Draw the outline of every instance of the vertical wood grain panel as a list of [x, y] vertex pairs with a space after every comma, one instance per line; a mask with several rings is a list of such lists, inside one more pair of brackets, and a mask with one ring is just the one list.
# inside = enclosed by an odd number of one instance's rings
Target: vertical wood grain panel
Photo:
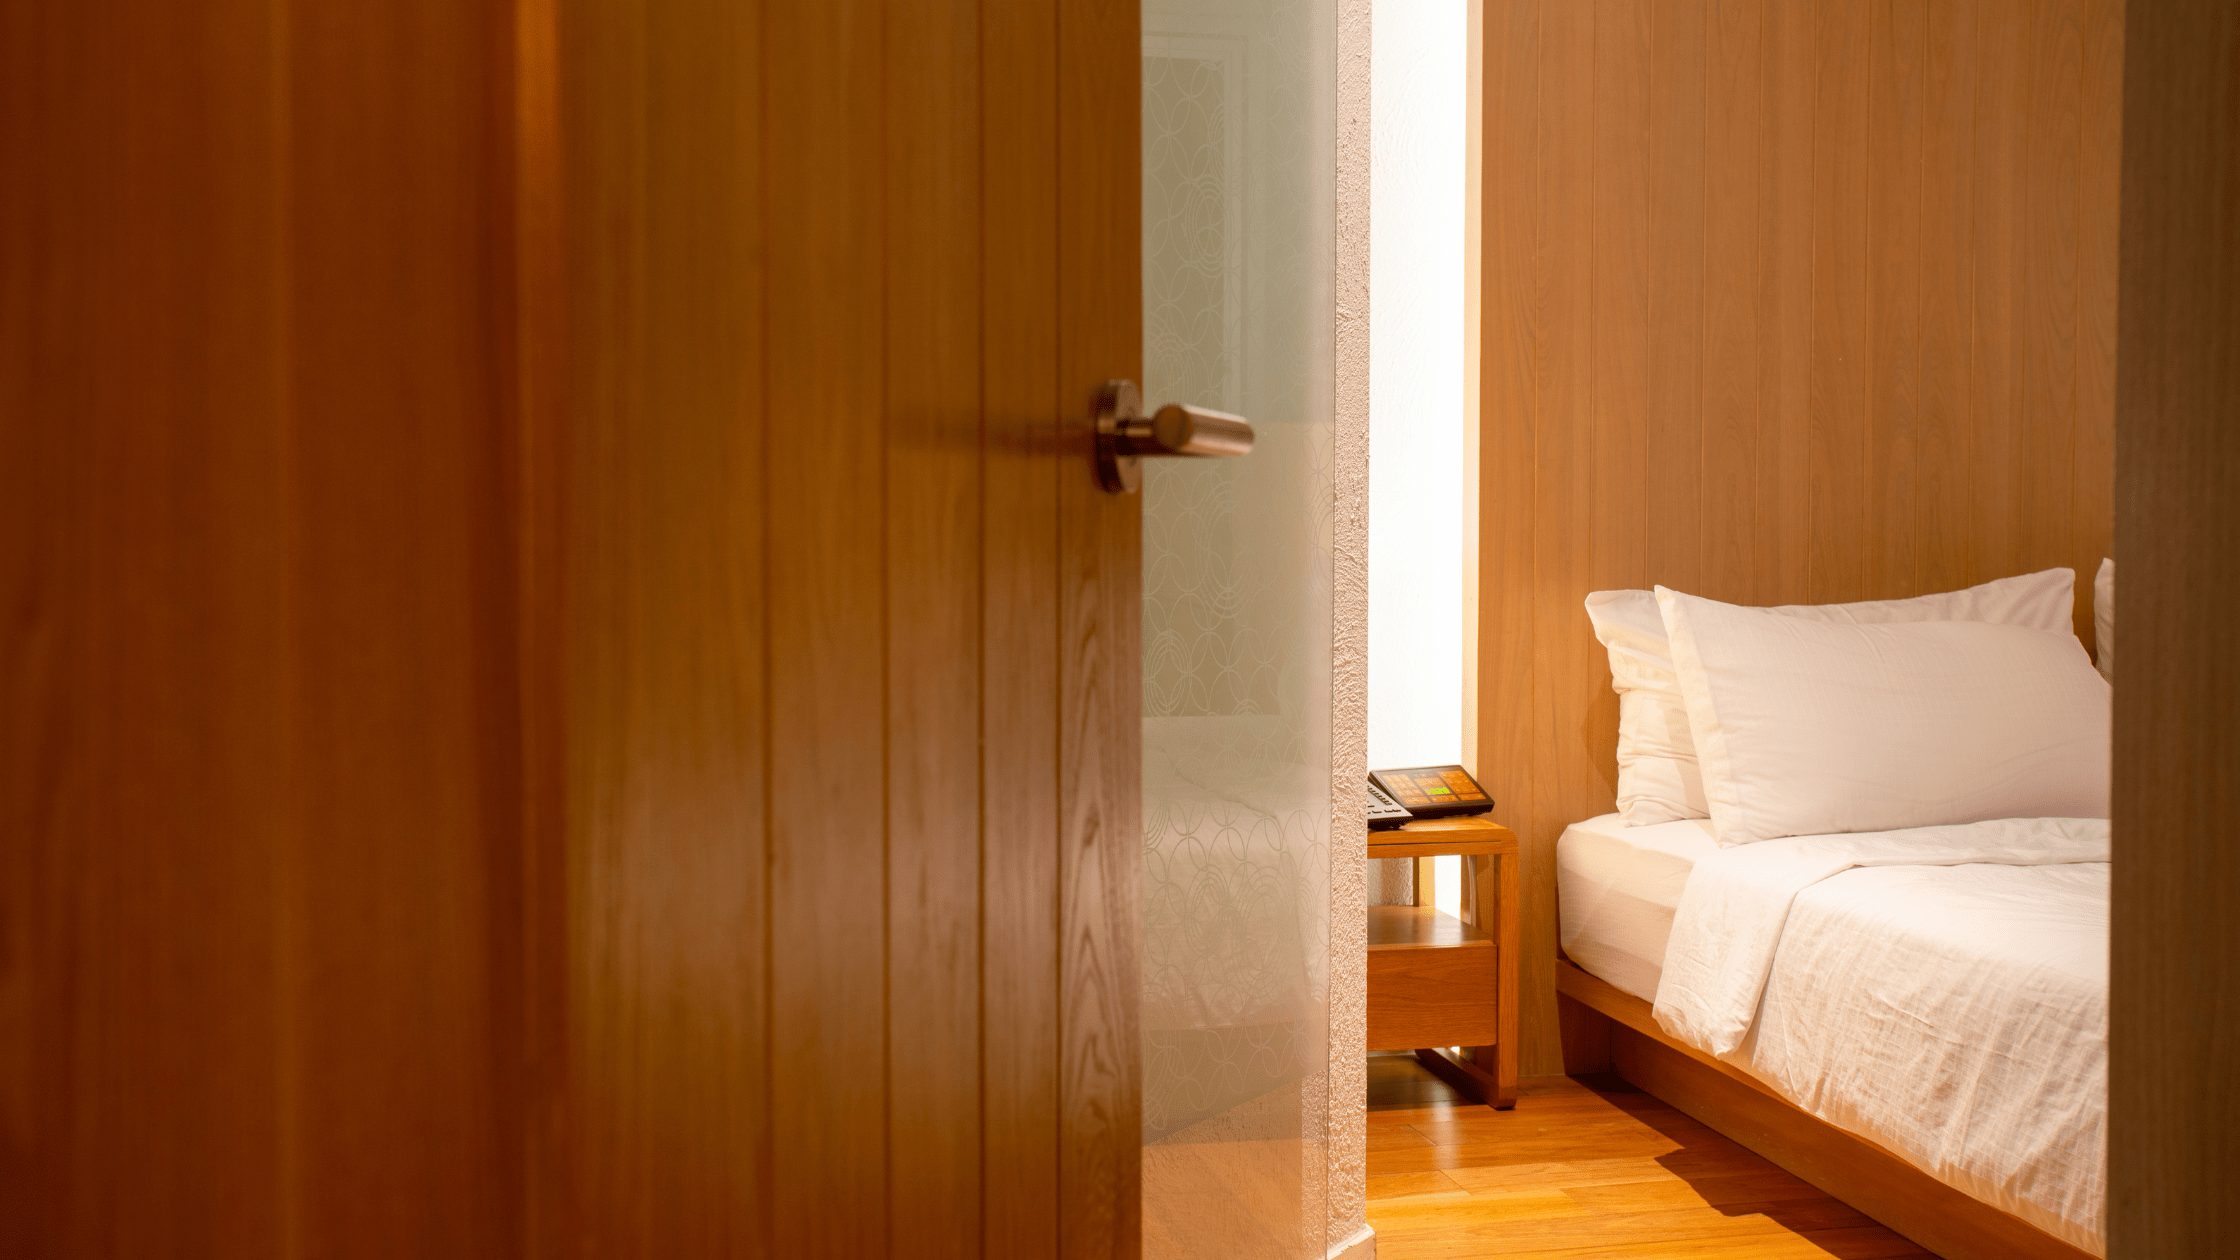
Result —
[[1756, 493], [1761, 473], [1759, 434], [1771, 411], [1761, 394], [1762, 342], [1771, 333], [1760, 304], [1768, 276], [1761, 154], [1767, 128], [1765, 0], [1711, 0], [1707, 41], [1705, 108], [1703, 318], [1700, 589], [1707, 598], [1748, 604], [1759, 601], [1760, 582], [1756, 566], [1760, 526]]
[[[2070, 563], [2076, 439], [2080, 168], [2083, 55], [2081, 43], [2082, 0], [2040, 0], [2028, 59], [2023, 224], [2026, 258], [2022, 289], [2018, 512], [2022, 544], [2019, 562], [2026, 571]], [[2090, 625], [2089, 598], [2075, 611], [2082, 625]]]
[[[1536, 520], [1534, 488], [1539, 367], [1544, 327], [1550, 315], [1541, 264], [1546, 219], [1540, 180], [1500, 178], [1500, 172], [1536, 170], [1544, 152], [1540, 98], [1545, 31], [1542, 0], [1495, 0], [1484, 9], [1482, 171], [1480, 249], [1483, 262], [1477, 461], [1472, 480], [1481, 532], [1478, 556], [1474, 677], [1480, 721], [1465, 725], [1465, 763], [1485, 782], [1498, 784], [1494, 817], [1532, 843], [1537, 795], [1532, 769]], [[1525, 977], [1529, 1001], [1553, 1001], [1552, 963], [1543, 977]], [[1527, 877], [1525, 896], [1532, 897], [1533, 877]]]
[[[648, 479], [638, 466], [614, 485], [576, 474], [583, 467], [609, 468], [628, 458], [627, 431], [644, 420], [649, 382], [647, 355], [649, 164], [648, 20], [642, 9], [573, 8], [561, 16], [560, 45], [608, 48], [613, 57], [563, 59], [558, 92], [573, 107], [600, 102], [591, 126], [562, 121], [561, 206], [607, 226], [596, 248], [569, 253], [561, 278], [568, 296], [563, 344], [602, 343], [607, 354], [566, 363], [563, 394], [573, 401], [556, 420], [539, 416], [563, 435], [561, 520], [549, 523], [564, 555], [595, 538], [604, 562], [564, 575], [557, 601], [582, 657], [562, 660], [556, 698], [592, 735], [562, 731], [559, 830], [575, 830], [559, 844], [553, 930], [567, 959], [558, 1018], [566, 1034], [559, 1057], [567, 1082], [597, 1081], [595, 1097], [617, 1105], [559, 1108], [586, 1147], [544, 1152], [538, 1196], [565, 1205], [563, 1219], [540, 1221], [539, 1240], [550, 1247], [582, 1230], [593, 1248], [639, 1241], [609, 1233], [612, 1224], [645, 1225], [627, 1208], [611, 1222], [605, 1210], [634, 1203], [652, 1169], [647, 1132], [630, 1122], [648, 1084], [632, 1032], [630, 931], [598, 931], [581, 942], [573, 934], [586, 919], [595, 928], [629, 919], [642, 883], [593, 900], [597, 912], [577, 918], [578, 893], [630, 868], [645, 839], [624, 803], [645, 803], [644, 783], [628, 773], [639, 710], [630, 692], [596, 667], [576, 678], [578, 660], [595, 661], [628, 677], [648, 620], [625, 576], [647, 550], [639, 489]], [[764, 1071], [766, 993], [752, 983], [746, 990], [746, 1053]], [[763, 837], [756, 835], [747, 858], [759, 876], [766, 865]], [[748, 1195], [760, 1188], [757, 1168], [747, 1174]]]
[[2229, 908], [2240, 891], [2240, 850], [2232, 842], [2240, 791], [2231, 716], [2240, 701], [2234, 592], [2240, 589], [2240, 499], [2233, 492], [2240, 448], [2240, 226], [2232, 201], [2240, 182], [2240, 10], [2218, 0], [2131, 4], [2125, 22], [2116, 530], [2123, 595], [2121, 683], [2115, 690], [2112, 822], [2125, 847], [2111, 874], [2108, 1254], [2118, 1260], [2215, 1254], [2230, 1247], [2240, 1216], [2221, 1171], [2240, 1163], [2240, 1069], [2228, 1031], [2240, 1017], [2240, 971]]
[[2124, 7], [2122, 0], [2086, 0], [2083, 17], [2082, 139], [2078, 172], [2079, 200], [2077, 370], [2077, 418], [2069, 561], [2082, 582], [2076, 621], [2080, 637], [2097, 651], [2087, 590], [2101, 558], [2113, 556], [2113, 518], [2119, 214], [2121, 179]]
[[[771, 753], [767, 582], [770, 484], [778, 450], [760, 384], [767, 374], [763, 235], [769, 230], [762, 168], [743, 159], [766, 126], [757, 10], [716, 0], [670, 0], [648, 8], [648, 186], [644, 347], [648, 369], [643, 430], [629, 436], [644, 462], [633, 506], [644, 515], [641, 556], [635, 557], [631, 667], [614, 671], [636, 683], [629, 768], [645, 776], [627, 796], [630, 910], [609, 920], [618, 956], [630, 962], [616, 995], [629, 1001], [605, 1036], [632, 1051], [644, 1162], [628, 1171], [630, 1195], [596, 1214], [626, 1255], [753, 1253], [775, 1218], [769, 1187], [781, 1149], [773, 1139], [768, 980], [757, 951], [738, 947], [770, 934], [769, 783], [741, 769], [763, 766]], [[596, 905], [598, 889], [588, 888], [578, 904]]]
[[[1482, 292], [1478, 464], [1473, 479], [1478, 519], [1487, 522], [1479, 548], [1478, 616], [1481, 626], [1531, 625], [1535, 549], [1534, 476], [1539, 371], [1545, 311], [1539, 265], [1545, 217], [1539, 180], [1488, 178], [1482, 191], [1481, 249], [1486, 271]], [[1484, 14], [1489, 41], [1483, 89], [1486, 106], [1481, 167], [1490, 172], [1534, 170], [1540, 165], [1542, 145], [1539, 93], [1543, 33], [1541, 0], [1502, 0]], [[1472, 769], [1529, 764], [1532, 635], [1486, 633], [1476, 637], [1475, 679], [1485, 720], [1465, 729], [1466, 758]], [[1532, 782], [1518, 776], [1497, 793], [1496, 817], [1521, 835], [1530, 831]]]
[[773, 1056], [790, 1067], [785, 1085], [773, 1091], [773, 1127], [788, 1138], [786, 1154], [772, 1169], [776, 1252], [852, 1257], [881, 1254], [890, 1246], [889, 1154], [882, 1140], [890, 1105], [885, 1065], [828, 1049], [886, 1045], [888, 795], [884, 789], [887, 650], [883, 585], [887, 459], [878, 418], [884, 411], [883, 7], [874, 0], [840, 0], [809, 6], [773, 5], [764, 11], [766, 98], [786, 102], [786, 115], [765, 117], [762, 138], [765, 231], [784, 246], [766, 253], [766, 361], [785, 367], [763, 378], [765, 414], [785, 417], [785, 473], [769, 478], [770, 790]]
[[[1531, 734], [1531, 679], [1534, 536], [1534, 467], [1542, 313], [1538, 272], [1542, 190], [1537, 180], [1487, 178], [1480, 192], [1483, 344], [1479, 360], [1477, 463], [1466, 483], [1484, 528], [1478, 551], [1478, 625], [1525, 625], [1527, 633], [1476, 635], [1473, 685], [1486, 720], [1466, 726], [1464, 757], [1473, 771], [1500, 765], [1528, 766]], [[1482, 90], [1486, 109], [1479, 166], [1488, 171], [1537, 169], [1540, 153], [1538, 101], [1542, 7], [1539, 0], [1502, 0], [1483, 16], [1489, 35]], [[1521, 834], [1530, 830], [1532, 781], [1522, 776], [1497, 795], [1496, 816]]]
[[[1608, 36], [1604, 11], [1549, 1], [1540, 11], [1542, 68], [1537, 136], [1541, 199], [1534, 294], [1540, 334], [1534, 476], [1535, 512], [1532, 624], [1527, 630], [1533, 651], [1531, 710], [1533, 749], [1576, 741], [1587, 712], [1603, 695], [1584, 669], [1592, 654], [1566, 632], [1571, 620], [1562, 595], [1581, 584], [1601, 537], [1592, 518], [1589, 473], [1604, 395], [1592, 369], [1599, 353], [1592, 340], [1595, 314], [1604, 298], [1592, 270], [1602, 190], [1592, 178], [1599, 135], [1592, 85], [1599, 81], [1598, 46]], [[1516, 769], [1532, 781], [1533, 818], [1522, 840], [1522, 912], [1528, 922], [1554, 923], [1556, 819], [1587, 799], [1594, 765], [1535, 757]], [[1548, 1035], [1554, 1004], [1553, 951], [1521, 959], [1521, 1062], [1539, 1061], [1557, 1049]], [[1629, 6], [1614, 21], [1640, 17], [1639, 6]], [[1607, 471], [1622, 483], [1623, 465]]]
[[979, 0], [907, 0], [889, 5], [886, 36], [886, 202], [908, 212], [887, 214], [886, 378], [888, 658], [889, 924], [887, 1081], [889, 1144], [916, 1171], [893, 1179], [888, 1210], [898, 1223], [887, 1253], [899, 1257], [964, 1257], [981, 1255], [980, 697], [982, 449]]
[[1863, 563], [1866, 541], [1864, 496], [1868, 334], [1867, 160], [1871, 138], [1871, 3], [1818, 4], [1813, 191], [1814, 286], [1809, 451], [1809, 602], [1844, 602], [1863, 598]]
[[[1540, 488], [1564, 509], [1537, 538], [1536, 565], [1543, 590], [1636, 586], [1650, 580], [1660, 456], [1651, 439], [1659, 406], [1659, 360], [1646, 332], [1659, 315], [1660, 242], [1652, 232], [1660, 166], [1656, 117], [1656, 6], [1643, 0], [1596, 0], [1591, 29], [1573, 35], [1591, 59], [1585, 83], [1572, 71], [1552, 78], [1567, 94], [1547, 111], [1545, 124], [1574, 157], [1553, 169], [1549, 196], [1550, 296], [1557, 297], [1591, 276], [1587, 304], [1550, 304], [1551, 389], [1543, 387], [1538, 464]], [[1574, 604], [1559, 597], [1538, 600], [1534, 644], [1543, 677], [1568, 680], [1570, 685], [1536, 688], [1536, 719], [1546, 740], [1595, 742], [1590, 732], [1616, 729], [1616, 695], [1590, 681], [1596, 647], [1567, 632], [1578, 615]], [[1546, 897], [1553, 899], [1553, 816], [1572, 816], [1615, 791], [1610, 775], [1587, 761], [1564, 760], [1535, 765], [1545, 841]]]
[[1920, 268], [1920, 384], [1916, 434], [1914, 560], [1918, 588], [1923, 591], [1955, 590], [1980, 581], [1971, 567], [1973, 452], [1970, 334], [1975, 279], [1971, 244], [1976, 176], [1972, 148], [1977, 85], [1977, 9], [1966, 0], [1928, 0], [1926, 19], [1921, 139]]
[[605, 230], [576, 240], [572, 344], [600, 350], [572, 356], [568, 560], [573, 738], [569, 750], [567, 944], [571, 951], [569, 1078], [575, 1158], [571, 1222], [540, 1221], [549, 1244], [612, 1254], [726, 1254], [767, 1248], [770, 1108], [766, 973], [760, 955], [769, 930], [762, 766], [766, 751], [763, 440], [759, 167], [747, 160], [758, 134], [757, 26], [753, 10], [696, 0], [571, 9], [562, 44], [606, 54], [571, 59], [565, 81], [569, 210]]
[[[562, 103], [568, 91], [560, 50], [565, 40], [563, 16], [551, 0], [528, 0], [515, 6], [510, 90], [515, 142], [511, 157], [513, 364], [517, 408], [508, 462], [513, 477], [517, 612], [515, 625], [521, 855], [518, 931], [508, 965], [520, 979], [511, 1017], [519, 1035], [500, 1065], [533, 1128], [520, 1168], [520, 1253], [546, 1255], [583, 1225], [576, 1195], [578, 1169], [553, 1119], [566, 1111], [572, 1059], [570, 927], [568, 660], [565, 643], [536, 629], [564, 624], [570, 617], [567, 581], [568, 425], [570, 276], [563, 206], [569, 201]], [[757, 1160], [765, 1152], [762, 1089], [733, 1091], [746, 1125], [730, 1205], [763, 1222]], [[732, 998], [742, 1014], [732, 1065], [761, 1081], [763, 991], [759, 967], [733, 972]], [[753, 799], [744, 859], [751, 880], [764, 869], [760, 801]], [[747, 926], [759, 940], [762, 924], [750, 911]], [[749, 905], [760, 910], [759, 885], [750, 892]], [[759, 720], [759, 696], [749, 710]]]
[[[1731, 600], [1770, 604], [1906, 597], [2085, 558], [2106, 536], [2105, 485], [2109, 357], [2116, 0], [1835, 0], [1813, 3], [1602, 1], [1537, 8], [1537, 40], [1518, 33], [1519, 9], [1488, 23], [1481, 340], [1477, 768], [1520, 800], [1526, 876], [1524, 1072], [1560, 1070], [1554, 1020], [1537, 987], [1554, 957], [1553, 845], [1565, 826], [1612, 807], [1614, 712], [1605, 660], [1578, 603], [1589, 591], [1664, 583]], [[1515, 141], [1529, 115], [1538, 139], [1529, 151]], [[1523, 656], [1529, 680], [1495, 679]]]
[[1872, 6], [1869, 16], [1868, 157], [1866, 220], [1869, 316], [1863, 478], [1860, 500], [1863, 536], [1861, 590], [1866, 598], [1899, 598], [1914, 594], [1916, 587], [1916, 455], [1921, 369], [1923, 99], [1926, 26], [1926, 0], [1892, 0]]
[[116, 4], [7, 19], [8, 163], [39, 182], [11, 185], [5, 222], [23, 259], [0, 283], [7, 501], [29, 513], [0, 561], [8, 601], [9, 781], [10, 938], [5, 1098], [11, 1195], [0, 1247], [8, 1255], [506, 1254], [527, 1130], [510, 1068], [521, 815], [504, 786], [516, 760], [510, 489], [502, 475], [513, 414], [508, 298], [505, 31], [490, 12], [398, 5], [373, 16], [209, 7], [176, 24], [159, 7]]
[[277, 770], [291, 757], [287, 609], [293, 538], [289, 507], [288, 270], [284, 110], [287, 47], [262, 4], [219, 2], [193, 10], [93, 2], [64, 14], [0, 8], [0, 149], [12, 170], [0, 214], [10, 262], [0, 268], [0, 663], [0, 952], [0, 1163], [9, 1182], [0, 1251], [11, 1260], [77, 1255], [276, 1256], [290, 1235], [292, 1203], [271, 1193], [288, 1176], [294, 983], [273, 943], [286, 928], [283, 867], [297, 804]]
[[982, 1190], [986, 1254], [993, 1260], [1039, 1260], [1059, 1254], [1060, 1079], [1059, 920], [1059, 552], [1057, 483], [1064, 466], [1058, 426], [1071, 400], [1058, 386], [1058, 300], [1056, 2], [984, 5], [981, 108], [985, 139], [982, 166], [986, 514], [982, 530], [983, 600], [982, 870], [985, 904], [993, 910], [983, 919], [984, 1184]]
[[[1647, 162], [1643, 233], [1646, 240], [1647, 327], [1657, 331], [1646, 339], [1646, 390], [1639, 409], [1647, 458], [1645, 554], [1652, 580], [1681, 590], [1702, 590], [1701, 521], [1706, 512], [1703, 419], [1706, 197], [1707, 0], [1656, 3], [1649, 13], [1649, 63], [1645, 77]], [[1615, 695], [1603, 704], [1615, 730]]]
[[[1565, 94], [1546, 119], [1551, 130], [1591, 126], [1587, 136], [1563, 135], [1559, 143], [1575, 151], [1585, 139], [1588, 159], [1558, 165], [1547, 180], [1551, 195], [1550, 261], [1566, 270], [1548, 276], [1551, 296], [1565, 298], [1584, 280], [1591, 284], [1588, 305], [1574, 308], [1559, 327], [1570, 357], [1558, 360], [1542, 398], [1541, 474], [1575, 516], [1539, 540], [1542, 574], [1566, 590], [1583, 580], [1615, 586], [1638, 586], [1650, 579], [1650, 428], [1654, 361], [1651, 221], [1653, 6], [1648, 0], [1596, 0], [1582, 46], [1592, 52], [1585, 70], [1566, 67], [1549, 84]], [[1574, 611], [1552, 601], [1540, 611], [1547, 630], [1538, 650], [1572, 657], [1577, 647], [1561, 629], [1572, 624]], [[1561, 707], [1549, 718], [1565, 733], [1577, 726], [1578, 712]], [[1584, 697], [1559, 694], [1557, 705], [1577, 705]], [[1574, 383], [1584, 408], [1568, 407]], [[1568, 808], [1577, 792], [1566, 790], [1558, 798]], [[1583, 240], [1575, 236], [1581, 222], [1590, 226]]]
[[[488, 73], [505, 48], [499, 13], [431, 3], [394, 6], [379, 23], [348, 12], [307, 8], [291, 13], [291, 312], [299, 322], [288, 367], [298, 419], [290, 471], [321, 502], [296, 539], [292, 630], [355, 667], [306, 669], [294, 695], [301, 808], [321, 843], [299, 847], [290, 874], [305, 907], [290, 941], [296, 978], [301, 1238], [305, 1252], [336, 1256], [418, 1254], [464, 1245], [499, 1252], [517, 1205], [515, 1117], [506, 1114], [495, 1051], [511, 1034], [497, 1000], [514, 982], [491, 947], [519, 930], [502, 901], [519, 851], [510, 732], [492, 717], [506, 709], [512, 634], [502, 451], [509, 406], [504, 301], [482, 270], [505, 242], [503, 98]], [[412, 942], [408, 949], [368, 950], [364, 942], [387, 936]], [[416, 1149], [422, 1159], [383, 1159], [371, 1153]], [[400, 516], [429, 523], [400, 532]]]
[[[1060, 734], [1061, 1034], [1060, 1254], [1070, 1260], [1123, 1260], [1140, 1250], [1141, 1113], [1138, 955], [1140, 911], [1140, 496], [1103, 493], [1087, 458], [1060, 464], [1060, 685], [1064, 711]], [[1062, 451], [1087, 452], [1098, 383], [1112, 378], [1141, 379], [1139, 10], [1129, 0], [1086, 0], [1060, 7], [1057, 35], [1059, 157], [1058, 313]]]
[[1975, 518], [1970, 537], [1973, 581], [2024, 571], [2019, 528], [2019, 447], [2024, 427], [2019, 386], [2023, 360], [2020, 330], [2026, 312], [2024, 263], [2026, 188], [2021, 178], [2026, 146], [2028, 62], [2032, 44], [2032, 6], [2024, 0], [1978, 0], [1980, 71], [1974, 133], [1975, 169], [1971, 394], [1973, 404], [1971, 489]]
[[1766, 278], [1762, 301], [1768, 333], [1763, 371], [1762, 447], [1757, 492], [1759, 600], [1768, 605], [1801, 603], [1811, 599], [1811, 416], [1814, 362], [1811, 317], [1815, 292], [1813, 145], [1818, 124], [1817, 29], [1823, 6], [1770, 3], [1766, 6], [1765, 62], [1761, 89], [1767, 98], [1765, 157], [1759, 176]]

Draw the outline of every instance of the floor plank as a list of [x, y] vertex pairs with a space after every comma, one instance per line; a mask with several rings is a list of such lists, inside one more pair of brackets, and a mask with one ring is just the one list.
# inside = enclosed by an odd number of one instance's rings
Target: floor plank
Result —
[[1405, 1056], [1379, 1055], [1370, 1062], [1368, 1197], [1381, 1260], [1796, 1260], [1937, 1260], [1930, 1253], [1686, 1116], [1614, 1080], [1535, 1079], [1523, 1082], [1518, 1108], [1506, 1113], [1473, 1104]]

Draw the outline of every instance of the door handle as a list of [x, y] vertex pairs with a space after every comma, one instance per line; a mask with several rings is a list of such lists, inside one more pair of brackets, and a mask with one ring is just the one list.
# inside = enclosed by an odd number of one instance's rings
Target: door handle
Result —
[[1140, 459], [1151, 455], [1208, 458], [1235, 457], [1249, 454], [1255, 441], [1252, 426], [1244, 418], [1224, 412], [1172, 403], [1162, 406], [1153, 416], [1143, 416], [1139, 388], [1130, 380], [1107, 381], [1101, 392], [1096, 426], [1098, 474], [1104, 489], [1114, 493], [1133, 493], [1141, 487]]

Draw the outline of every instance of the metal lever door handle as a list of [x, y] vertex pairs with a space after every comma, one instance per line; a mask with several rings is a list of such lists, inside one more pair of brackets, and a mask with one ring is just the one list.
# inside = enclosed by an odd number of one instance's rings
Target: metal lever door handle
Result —
[[1096, 431], [1099, 481], [1113, 493], [1132, 493], [1141, 487], [1140, 459], [1147, 456], [1234, 457], [1251, 453], [1255, 435], [1248, 420], [1228, 413], [1169, 403], [1149, 417], [1143, 416], [1140, 392], [1131, 380], [1108, 381], [1101, 392]]

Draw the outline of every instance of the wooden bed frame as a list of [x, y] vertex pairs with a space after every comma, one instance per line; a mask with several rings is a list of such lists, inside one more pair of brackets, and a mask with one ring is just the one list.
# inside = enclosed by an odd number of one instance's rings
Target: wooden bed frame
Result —
[[1801, 1110], [1746, 1073], [1669, 1037], [1654, 1021], [1650, 1004], [1584, 971], [1567, 960], [1557, 960], [1558, 989], [1566, 1072], [1577, 1076], [1612, 1070], [1636, 1087], [1700, 1121], [1947, 1260], [2092, 1260], [2091, 1254], [2012, 1215], [1946, 1185], [1881, 1146], [1837, 1128]]

